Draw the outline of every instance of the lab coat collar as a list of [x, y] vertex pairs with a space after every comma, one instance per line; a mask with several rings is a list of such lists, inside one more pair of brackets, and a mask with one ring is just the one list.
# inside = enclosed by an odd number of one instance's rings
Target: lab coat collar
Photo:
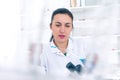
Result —
[[52, 40], [50, 44], [50, 46], [53, 54], [54, 53], [59, 53], [60, 51], [54, 43], [53, 40]]
[[[51, 48], [53, 54], [54, 53], [61, 55], [59, 54], [64, 55], [57, 47], [55, 44], [54, 45], [53, 39], [50, 44]], [[67, 53], [72, 51], [73, 49], [73, 41], [70, 37], [68, 44], [67, 51], [66, 49]]]
[[67, 49], [67, 51], [72, 51], [74, 47], [73, 45], [73, 41], [70, 37], [69, 40]]

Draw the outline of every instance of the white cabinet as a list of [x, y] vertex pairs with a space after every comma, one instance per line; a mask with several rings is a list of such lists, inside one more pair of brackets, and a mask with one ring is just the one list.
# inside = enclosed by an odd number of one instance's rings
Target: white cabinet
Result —
[[[93, 39], [95, 45], [98, 47], [99, 57], [99, 61], [98, 66], [96, 71], [100, 71], [99, 72], [103, 71], [104, 73], [102, 74], [98, 73], [105, 79], [114, 79], [119, 77], [115, 75], [117, 75], [120, 73], [118, 72], [120, 69], [118, 65], [120, 65], [120, 5], [120, 0], [116, 0], [116, 1], [112, 0], [102, 0], [100, 5], [88, 6], [81, 7], [77, 7], [71, 8], [71, 10], [74, 16], [74, 27], [72, 35], [74, 37], [83, 37], [92, 38], [92, 41]], [[102, 65], [102, 70], [101, 68]], [[112, 67], [114, 68], [111, 68]]]
[[100, 6], [88, 6], [86, 7], [77, 7], [71, 8], [72, 14], [73, 12], [74, 20], [74, 25], [73, 34], [71, 34], [75, 37], [84, 36], [90, 36], [94, 34], [93, 32], [95, 31], [93, 31], [96, 27], [98, 19], [98, 15], [95, 15], [100, 12], [99, 9], [100, 11]]
[[114, 2], [114, 0], [110, 0], [110, 3], [108, 0], [105, 2], [106, 1], [101, 1], [104, 2], [99, 5], [90, 6], [78, 7], [71, 8], [71, 10], [74, 16], [74, 27], [72, 35], [74, 37], [88, 37], [88, 36], [93, 39], [95, 45], [97, 45], [100, 55], [100, 57], [99, 55], [101, 61], [100, 64], [104, 65], [106, 68], [107, 70], [107, 67], [109, 71], [109, 66], [112, 65], [120, 64], [120, 8], [120, 4], [118, 2]]

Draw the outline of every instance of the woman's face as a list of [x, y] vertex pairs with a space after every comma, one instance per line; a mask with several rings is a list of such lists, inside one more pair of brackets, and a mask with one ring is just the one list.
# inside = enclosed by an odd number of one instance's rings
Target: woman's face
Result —
[[72, 30], [72, 23], [73, 25], [72, 20], [70, 16], [67, 15], [69, 14], [56, 14], [53, 19], [52, 23], [50, 27], [52, 31], [55, 41], [60, 43], [63, 42], [67, 42], [67, 41]]

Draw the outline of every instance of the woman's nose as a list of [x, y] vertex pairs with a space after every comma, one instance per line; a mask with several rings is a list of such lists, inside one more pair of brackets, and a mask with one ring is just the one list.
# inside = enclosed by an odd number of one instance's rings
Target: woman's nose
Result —
[[65, 32], [65, 28], [63, 27], [61, 27], [60, 30], [60, 32], [63, 32], [61, 33]]

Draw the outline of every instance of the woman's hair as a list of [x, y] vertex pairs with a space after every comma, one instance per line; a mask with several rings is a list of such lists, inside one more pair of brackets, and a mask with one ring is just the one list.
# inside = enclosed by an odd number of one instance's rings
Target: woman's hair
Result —
[[[52, 22], [55, 15], [60, 14], [67, 14], [72, 20], [73, 22], [73, 15], [68, 9], [64, 8], [60, 8], [56, 9], [53, 13], [51, 18], [51, 22], [50, 25], [52, 25]], [[53, 34], [50, 39], [50, 43], [51, 42], [53, 38]]]

